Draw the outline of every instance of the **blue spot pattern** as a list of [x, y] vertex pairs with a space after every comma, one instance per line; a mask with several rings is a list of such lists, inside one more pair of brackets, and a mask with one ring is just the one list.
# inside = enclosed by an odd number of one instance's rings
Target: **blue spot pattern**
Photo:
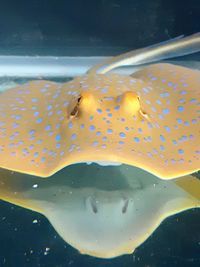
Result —
[[167, 109], [163, 109], [163, 114], [165, 114], [165, 115], [170, 113], [169, 109], [165, 108]]
[[183, 112], [184, 111], [184, 107], [182, 106], [178, 106], [178, 110], [179, 112]]
[[165, 137], [162, 135], [160, 135], [160, 140], [163, 142], [165, 142]]
[[89, 131], [93, 131], [97, 128], [93, 125], [90, 125], [89, 129], [91, 130]]
[[56, 136], [56, 140], [57, 142], [61, 140], [61, 135], [59, 134], [57, 135]]
[[119, 136], [122, 138], [126, 138], [126, 134], [124, 132], [120, 132]]

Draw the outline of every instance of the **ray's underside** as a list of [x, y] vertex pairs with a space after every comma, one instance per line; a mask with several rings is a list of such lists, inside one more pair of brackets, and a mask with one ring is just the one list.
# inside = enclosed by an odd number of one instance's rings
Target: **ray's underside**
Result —
[[162, 180], [140, 169], [124, 165], [115, 167], [111, 166], [107, 167], [103, 167], [93, 164], [89, 166], [84, 164], [70, 165], [48, 179], [42, 179], [29, 175], [17, 173], [8, 170], [0, 169], [0, 199], [4, 200], [41, 213], [45, 215], [63, 239], [84, 254], [104, 258], [111, 258], [124, 254], [131, 253], [142, 243], [146, 240], [166, 217], [191, 208], [200, 206], [200, 181], [192, 176], [187, 176], [169, 181]]

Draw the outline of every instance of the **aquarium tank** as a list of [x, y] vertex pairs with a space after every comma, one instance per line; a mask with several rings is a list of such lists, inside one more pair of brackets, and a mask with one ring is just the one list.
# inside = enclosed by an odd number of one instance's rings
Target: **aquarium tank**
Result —
[[[200, 126], [198, 112], [200, 89], [200, 2], [195, 0], [188, 1], [136, 0], [84, 0], [54, 0], [12, 1], [1, 1], [0, 16], [0, 216], [0, 266], [4, 267], [97, 267], [166, 267], [200, 267], [200, 208], [199, 140]], [[120, 57], [114, 57], [130, 51], [135, 51]], [[130, 132], [135, 129], [137, 133], [130, 137]], [[157, 107], [151, 106], [155, 99]], [[175, 161], [178, 154], [179, 162]]]

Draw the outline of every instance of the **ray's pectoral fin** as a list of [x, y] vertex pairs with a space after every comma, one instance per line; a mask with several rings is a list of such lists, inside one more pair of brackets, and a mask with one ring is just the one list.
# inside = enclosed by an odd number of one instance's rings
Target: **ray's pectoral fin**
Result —
[[131, 75], [135, 78], [140, 79], [145, 82], [143, 90], [138, 91], [140, 98], [140, 105], [147, 115], [153, 127], [152, 126], [151, 134], [153, 141], [152, 143], [160, 154], [160, 161], [162, 164], [160, 167], [154, 166], [153, 173], [163, 178], [170, 178], [181, 177], [190, 174], [199, 170], [200, 151], [199, 146], [200, 141], [199, 128], [199, 90], [200, 78], [199, 71], [195, 71], [187, 68], [165, 63], [166, 64], [157, 64], [146, 67], [142, 70]]
[[177, 185], [186, 192], [189, 193], [187, 194], [193, 198], [191, 199], [194, 199], [196, 208], [197, 207], [200, 207], [200, 180], [191, 175], [189, 175], [175, 180], [176, 185]]
[[29, 175], [14, 172], [9, 170], [1, 169], [0, 170], [0, 199], [14, 204], [40, 213], [44, 213], [43, 212], [42, 208], [39, 202], [34, 200], [37, 200], [37, 192], [36, 190], [40, 182], [40, 178], [34, 177], [34, 179]]
[[[166, 206], [168, 210], [166, 213], [163, 213], [164, 218], [182, 211], [192, 208], [196, 208], [200, 207], [200, 180], [195, 177], [194, 178], [192, 175], [188, 175], [171, 181], [173, 183], [173, 187], [177, 189], [174, 192], [174, 197], [171, 196], [170, 195], [171, 192], [169, 192], [169, 201], [167, 205]], [[177, 199], [176, 200], [173, 205], [173, 199]], [[171, 201], [170, 198], [170, 196], [171, 197]]]

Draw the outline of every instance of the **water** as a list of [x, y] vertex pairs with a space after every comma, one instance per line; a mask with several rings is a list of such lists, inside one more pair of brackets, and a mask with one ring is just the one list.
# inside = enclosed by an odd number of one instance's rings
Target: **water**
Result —
[[[200, 30], [199, 20], [200, 14], [200, 1], [189, 1], [185, 3], [169, 0], [164, 2], [160, 0], [128, 1], [113, 0], [109, 1], [59, 1], [37, 1], [26, 1], [1, 3], [0, 18], [1, 31], [0, 36], [0, 55], [43, 55], [66, 56], [70, 55], [79, 56], [112, 55], [165, 40], [169, 38], [183, 34], [187, 35]], [[167, 266], [196, 267], [200, 266], [200, 233], [199, 229], [200, 219], [200, 210], [190, 210], [176, 215], [164, 221], [148, 240], [143, 243], [134, 253], [109, 260], [99, 259], [83, 255], [63, 241], [58, 235], [45, 217], [39, 214], [2, 201], [0, 205], [1, 214], [0, 219], [0, 266], [17, 267], [65, 267], [69, 266], [78, 267], [105, 267], [109, 266], [116, 267], [158, 267]], [[30, 79], [8, 78], [2, 78], [0, 82], [0, 91], [18, 84], [26, 82]], [[66, 80], [56, 79], [61, 82]]]

